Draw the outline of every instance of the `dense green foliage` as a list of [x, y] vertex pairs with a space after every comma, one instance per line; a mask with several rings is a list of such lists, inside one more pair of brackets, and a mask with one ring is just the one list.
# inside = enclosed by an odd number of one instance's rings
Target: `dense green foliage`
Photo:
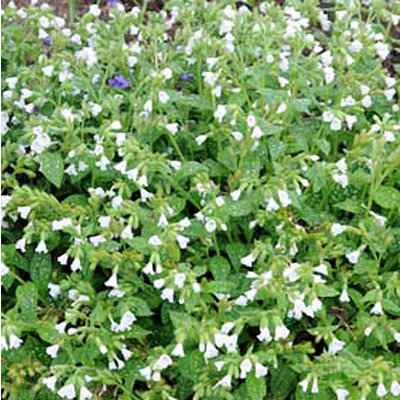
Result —
[[317, 0], [289, 0], [284, 2], [171, 0], [158, 12], [136, 7], [128, 11], [116, 0], [101, 8], [95, 5], [71, 25], [47, 7], [19, 9], [10, 3], [2, 13], [2, 360], [3, 397], [12, 400], [94, 399], [295, 400], [393, 399], [400, 395], [400, 136], [397, 50], [399, 46], [400, 4], [397, 0], [338, 0], [320, 4]]

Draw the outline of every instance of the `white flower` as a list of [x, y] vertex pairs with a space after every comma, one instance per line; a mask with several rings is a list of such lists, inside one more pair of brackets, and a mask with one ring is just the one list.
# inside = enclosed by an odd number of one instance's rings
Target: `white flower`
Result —
[[207, 71], [203, 71], [205, 72], [202, 72], [202, 75], [206, 84], [212, 87], [214, 87], [216, 83], [218, 78], [218, 74], [211, 72]]
[[367, 95], [362, 98], [361, 103], [364, 108], [369, 108], [372, 104], [372, 100], [370, 96], [368, 95]]
[[110, 224], [111, 220], [111, 217], [107, 216], [102, 216], [100, 217], [99, 217], [98, 221], [100, 225], [100, 227], [104, 228], [108, 228]]
[[49, 283], [47, 287], [48, 287], [50, 296], [55, 299], [61, 294], [61, 291], [60, 286], [55, 284]]
[[85, 47], [81, 50], [75, 53], [75, 57], [79, 60], [83, 60], [89, 68], [94, 66], [97, 62], [98, 59], [96, 51], [91, 47]]
[[256, 378], [260, 378], [266, 376], [268, 372], [268, 368], [259, 363], [256, 363], [255, 366], [255, 374]]
[[174, 356], [179, 357], [184, 357], [185, 355], [182, 343], [178, 343], [174, 348], [171, 354]]
[[372, 334], [372, 329], [371, 327], [367, 327], [364, 331], [365, 336], [368, 336], [366, 337], [370, 336], [371, 332]]
[[178, 132], [179, 128], [179, 127], [178, 123], [169, 123], [171, 124], [166, 124], [166, 129], [173, 135], [174, 135]]
[[47, 378], [43, 378], [43, 383], [49, 390], [54, 391], [55, 391], [56, 379], [55, 375]]
[[256, 120], [253, 114], [249, 114], [247, 117], [246, 122], [247, 122], [247, 126], [250, 128], [251, 128], [255, 127], [256, 123]]
[[177, 287], [181, 289], [183, 286], [186, 279], [186, 277], [185, 273], [177, 273], [174, 278], [174, 282]]
[[53, 345], [46, 348], [46, 353], [52, 358], [56, 358], [58, 351], [60, 346], [58, 345]]
[[19, 348], [23, 342], [23, 340], [19, 338], [14, 334], [11, 334], [9, 338], [9, 347], [10, 349]]
[[133, 313], [129, 311], [126, 311], [122, 317], [119, 326], [119, 330], [122, 331], [126, 331], [131, 329], [133, 322], [135, 322], [137, 319]]
[[221, 371], [223, 367], [225, 364], [225, 362], [223, 361], [218, 361], [214, 362], [214, 364], [217, 370], [220, 371]]
[[43, 240], [41, 240], [35, 249], [35, 252], [40, 253], [48, 253], [48, 252], [45, 241]]
[[199, 283], [198, 282], [194, 282], [192, 285], [192, 288], [195, 293], [199, 293], [201, 291], [201, 287]]
[[338, 299], [342, 302], [350, 302], [350, 299], [346, 289], [344, 289], [341, 294], [340, 298]]
[[68, 253], [65, 253], [63, 254], [57, 258], [57, 261], [62, 265], [66, 265], [68, 261], [69, 256]]
[[292, 201], [289, 196], [287, 192], [282, 190], [278, 190], [278, 192], [277, 192], [279, 200], [283, 207], [286, 207], [292, 203]]
[[358, 39], [353, 41], [352, 41], [350, 45], [348, 46], [348, 50], [353, 53], [359, 53], [362, 49], [364, 47], [362, 43]]
[[232, 387], [231, 386], [232, 379], [231, 375], [226, 375], [219, 381], [217, 383], [214, 387], [222, 386], [228, 388]]
[[333, 180], [339, 184], [340, 184], [341, 187], [344, 188], [348, 186], [348, 178], [346, 174], [342, 174], [334, 173], [332, 176]]
[[382, 303], [379, 301], [378, 301], [371, 310], [370, 313], [376, 315], [383, 315]]
[[335, 117], [334, 117], [331, 122], [330, 125], [330, 129], [334, 131], [338, 131], [342, 128], [341, 121], [339, 118]]
[[301, 387], [304, 393], [305, 391], [306, 393], [308, 386], [309, 382], [308, 379], [305, 379], [301, 381], [300, 380], [299, 384]]
[[43, 72], [45, 76], [51, 77], [52, 76], [54, 71], [54, 66], [52, 65], [47, 66], [42, 68], [42, 72]]
[[187, 246], [190, 240], [190, 239], [182, 235], [177, 235], [176, 239], [178, 243], [180, 248], [182, 249], [186, 249]]
[[334, 235], [332, 236], [337, 236], [346, 231], [347, 227], [338, 223], [333, 223], [331, 227], [331, 233]]
[[222, 122], [222, 120], [227, 113], [227, 107], [224, 105], [219, 105], [218, 104], [217, 109], [214, 114], [214, 117], [220, 122]]
[[250, 254], [240, 259], [241, 264], [242, 264], [248, 267], [251, 267], [253, 263], [256, 259], [256, 258], [251, 252]]
[[243, 360], [240, 365], [240, 377], [241, 379], [245, 379], [247, 375], [251, 370], [252, 369], [252, 365], [251, 361], [247, 358]]
[[92, 393], [84, 386], [82, 386], [80, 390], [80, 396], [79, 400], [87, 400], [92, 398]]
[[324, 76], [326, 84], [329, 84], [333, 82], [335, 78], [335, 72], [333, 68], [331, 67], [326, 67], [323, 69], [324, 75]]
[[132, 239], [133, 237], [132, 229], [130, 225], [127, 225], [123, 230], [121, 233], [121, 238], [126, 240], [128, 239]]
[[262, 327], [264, 328], [260, 328], [260, 334], [256, 336], [259, 341], [264, 341], [269, 342], [273, 339], [272, 338], [270, 334], [270, 331], [268, 327]]
[[389, 49], [389, 45], [387, 43], [377, 42], [374, 46], [377, 53], [379, 57], [383, 60], [385, 60], [388, 56], [390, 53]]
[[274, 341], [275, 340], [276, 341], [281, 339], [285, 339], [289, 336], [290, 332], [288, 328], [284, 325], [282, 324], [277, 326], [276, 325]]
[[79, 270], [82, 270], [81, 262], [79, 258], [77, 257], [75, 258], [74, 259], [74, 260], [71, 265], [71, 269], [74, 273], [75, 272]]
[[338, 389], [336, 390], [337, 400], [346, 400], [347, 396], [348, 398], [349, 392], [349, 391], [345, 389]]
[[160, 246], [162, 245], [162, 241], [160, 239], [157, 235], [154, 235], [150, 237], [148, 241], [149, 244], [155, 246]]
[[348, 253], [345, 255], [348, 260], [353, 264], [356, 264], [361, 253], [360, 250], [355, 250], [355, 251]]
[[351, 130], [355, 122], [357, 122], [357, 117], [354, 115], [346, 115], [345, 118], [345, 120], [349, 130]]
[[69, 385], [64, 386], [57, 392], [60, 397], [69, 399], [70, 400], [74, 399], [76, 396], [75, 387], [73, 384], [69, 384]]
[[159, 91], [158, 96], [160, 102], [164, 104], [168, 102], [169, 98], [169, 95], [164, 91]]
[[2, 262], [1, 261], [0, 276], [3, 276], [7, 274], [8, 272], [9, 274], [9, 268]]
[[161, 71], [161, 75], [166, 79], [168, 80], [172, 78], [172, 70], [170, 68], [166, 68]]
[[20, 215], [22, 219], [27, 219], [28, 216], [31, 210], [31, 207], [29, 206], [25, 206], [23, 207], [18, 207], [18, 209], [17, 210]]
[[257, 139], [261, 138], [264, 134], [260, 127], [258, 126], [256, 126], [256, 128], [255, 126], [251, 135], [252, 140], [253, 139]]
[[241, 190], [239, 189], [236, 190], [230, 193], [230, 195], [233, 200], [234, 201], [238, 201], [241, 194]]
[[268, 212], [272, 212], [278, 210], [279, 208], [279, 204], [271, 197], [268, 201], [267, 208], [266, 208]]
[[312, 386], [311, 391], [311, 392], [315, 394], [316, 393], [318, 393], [318, 378], [316, 377], [314, 377]]
[[384, 397], [387, 393], [387, 391], [385, 387], [381, 382], [378, 386], [377, 391], [376, 393], [378, 397]]
[[331, 122], [333, 120], [334, 116], [334, 114], [330, 111], [324, 111], [322, 115], [322, 118], [324, 122]]
[[103, 108], [98, 104], [94, 103], [90, 103], [90, 109], [92, 116], [96, 117], [98, 115], [102, 112]]
[[285, 112], [287, 108], [286, 104], [283, 101], [279, 106], [277, 110], [276, 109], [276, 114], [281, 114]]
[[400, 343], [400, 332], [395, 332], [394, 334], [394, 338], [397, 343]]
[[215, 220], [211, 219], [208, 219], [205, 225], [205, 230], [206, 228], [207, 232], [211, 232], [210, 233], [214, 232], [216, 228], [216, 224]]
[[242, 140], [244, 136], [241, 132], [237, 131], [233, 131], [232, 133], [231, 131], [232, 136], [236, 139], [234, 140], [240, 141]]
[[169, 355], [165, 354], [162, 354], [159, 359], [154, 363], [153, 368], [155, 370], [162, 370], [168, 368], [171, 364], [172, 366], [173, 361]]
[[174, 297], [174, 289], [170, 288], [166, 288], [162, 290], [161, 297], [163, 300], [167, 300], [171, 303], [173, 303]]
[[201, 135], [197, 137], [196, 138], [195, 140], [196, 142], [199, 146], [203, 144], [207, 139], [207, 135]]
[[100, 8], [97, 4], [92, 4], [94, 5], [90, 5], [88, 13], [89, 13], [96, 17], [99, 17], [101, 13], [101, 9]]
[[171, 162], [170, 160], [170, 164], [173, 169], [177, 170], [181, 169], [182, 165], [182, 163], [181, 162], [176, 160], [172, 160]]
[[121, 352], [125, 360], [129, 360], [132, 356], [134, 354], [130, 351], [124, 346], [121, 350]]
[[391, 393], [395, 396], [399, 396], [400, 394], [400, 383], [397, 381], [393, 381], [390, 389]]
[[153, 266], [154, 265], [150, 262], [146, 264], [145, 268], [143, 268], [143, 273], [150, 275], [154, 275], [155, 274]]
[[334, 355], [343, 349], [345, 345], [345, 342], [341, 341], [338, 339], [334, 338], [328, 347], [328, 354], [330, 355]]
[[211, 342], [207, 342], [205, 346], [204, 357], [206, 361], [211, 358], [218, 356], [218, 351], [215, 347]]
[[118, 288], [117, 275], [116, 273], [113, 273], [109, 279], [104, 283], [105, 286], [114, 288]]
[[18, 82], [18, 77], [12, 77], [5, 79], [5, 80], [7, 84], [10, 89], [15, 89], [16, 86]]
[[147, 367], [140, 369], [139, 372], [146, 380], [150, 380], [152, 372], [152, 370], [150, 366], [147, 366]]

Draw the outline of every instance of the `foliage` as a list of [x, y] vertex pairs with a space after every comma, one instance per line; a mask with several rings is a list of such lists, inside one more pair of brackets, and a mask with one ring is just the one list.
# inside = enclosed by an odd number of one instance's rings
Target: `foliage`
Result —
[[392, 398], [400, 395], [400, 183], [400, 123], [395, 58], [400, 16], [400, 4], [396, 1], [339, 0], [320, 4], [317, 0], [276, 2], [191, 1], [169, 0], [158, 13], [144, 7], [127, 10], [116, 0], [103, 7], [95, 5], [69, 25], [48, 7], [17, 8], [12, 2], [2, 12], [2, 311], [3, 397], [15, 400], [89, 399], [208, 400], [361, 399]]

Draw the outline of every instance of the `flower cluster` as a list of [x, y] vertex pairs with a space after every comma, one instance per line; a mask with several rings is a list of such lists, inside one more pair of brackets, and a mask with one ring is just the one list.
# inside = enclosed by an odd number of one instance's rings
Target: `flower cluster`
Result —
[[2, 317], [1, 338], [4, 397], [12, 399], [216, 399], [371, 399], [400, 397], [400, 272], [400, 135], [398, 41], [400, 30], [400, 5], [396, 0], [285, 1], [165, 1], [161, 10], [154, 11], [148, 2], [129, 8], [117, 0], [92, 5], [73, 23], [55, 15], [51, 7], [33, 0], [28, 8], [17, 7], [11, 0], [2, 12], [2, 215]]

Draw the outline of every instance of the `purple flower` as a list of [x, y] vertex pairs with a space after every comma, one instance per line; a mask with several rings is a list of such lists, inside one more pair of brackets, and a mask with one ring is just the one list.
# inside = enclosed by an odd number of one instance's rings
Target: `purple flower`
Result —
[[189, 73], [185, 73], [181, 75], [180, 80], [184, 81], [188, 81], [192, 79], [193, 79], [193, 74]]
[[119, 2], [119, 0], [107, 0], [107, 4], [111, 7], [112, 7], [116, 6]]
[[122, 75], [118, 74], [120, 75], [116, 75], [112, 78], [109, 78], [107, 82], [108, 85], [119, 89], [123, 89], [128, 88], [131, 86], [131, 82], [130, 79], [126, 78]]
[[46, 37], [43, 41], [44, 45], [49, 46], [51, 46], [53, 43], [52, 37], [50, 36]]

